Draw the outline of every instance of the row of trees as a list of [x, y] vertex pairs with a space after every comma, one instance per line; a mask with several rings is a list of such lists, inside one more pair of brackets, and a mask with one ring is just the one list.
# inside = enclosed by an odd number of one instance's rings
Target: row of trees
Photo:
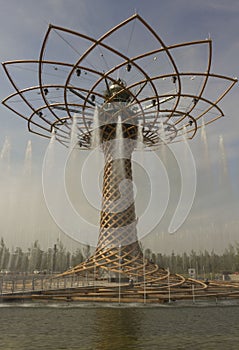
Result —
[[[31, 247], [24, 251], [18, 246], [13, 252], [7, 247], [2, 237], [0, 243], [0, 271], [20, 272], [31, 273], [35, 271], [44, 271], [48, 273], [53, 272], [62, 272], [80, 263], [90, 256], [90, 247], [86, 246], [81, 249], [79, 248], [72, 252], [68, 251], [59, 240], [54, 246], [44, 251], [41, 247], [38, 241], [34, 242]], [[207, 277], [225, 272], [232, 272], [239, 271], [239, 245], [237, 242], [235, 246], [231, 245], [221, 254], [217, 254], [213, 251], [209, 252], [207, 250], [198, 253], [193, 250], [190, 253], [176, 254], [173, 251], [170, 255], [152, 252], [150, 249], [145, 249], [144, 253], [146, 258], [152, 261], [162, 267], [169, 268], [171, 272], [185, 274], [187, 274], [189, 268], [195, 268], [197, 276]]]
[[31, 273], [35, 271], [39, 271], [48, 273], [55, 272], [62, 272], [73, 266], [77, 265], [83, 261], [89, 256], [90, 252], [90, 247], [88, 246], [84, 247], [82, 250], [78, 248], [72, 253], [66, 250], [61, 241], [57, 241], [54, 245], [55, 246], [48, 248], [45, 252], [41, 247], [38, 241], [34, 242], [31, 247], [24, 251], [18, 246], [13, 252], [7, 247], [2, 237], [0, 243], [0, 271], [19, 272]]
[[190, 268], [194, 268], [196, 272], [197, 277], [203, 277], [201, 278], [211, 277], [215, 277], [217, 274], [239, 272], [239, 245], [237, 242], [234, 246], [230, 244], [221, 254], [217, 254], [217, 253], [213, 251], [209, 252], [207, 250], [203, 251], [197, 252], [193, 250], [189, 253], [184, 252], [183, 254], [176, 254], [173, 252], [169, 255], [159, 253], [157, 254], [153, 253], [150, 249], [145, 249], [145, 256], [153, 261], [160, 266], [165, 268], [169, 268], [171, 272], [182, 274], [187, 274]]

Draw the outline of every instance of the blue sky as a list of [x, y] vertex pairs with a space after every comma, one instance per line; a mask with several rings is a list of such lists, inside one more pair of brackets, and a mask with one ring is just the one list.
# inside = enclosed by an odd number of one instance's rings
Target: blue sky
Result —
[[[238, 68], [239, 46], [239, 29], [238, 25], [239, 11], [239, 4], [237, 0], [162, 0], [132, 1], [88, 0], [10, 0], [6, 1], [0, 0], [1, 4], [0, 21], [1, 25], [0, 36], [0, 58], [2, 62], [17, 59], [38, 59], [41, 44], [49, 23], [73, 29], [87, 34], [94, 37], [98, 37], [115, 25], [137, 12], [157, 31], [166, 44], [172, 44], [211, 37], [213, 41], [213, 72], [234, 77], [239, 76]], [[165, 233], [167, 224], [162, 223], [156, 232], [165, 232], [159, 238], [149, 238], [147, 244], [152, 247], [156, 245], [166, 251], [187, 249], [191, 249], [195, 243], [195, 249], [214, 248], [214, 243], [217, 249], [223, 248], [229, 242], [239, 241], [238, 229], [239, 199], [238, 181], [239, 173], [239, 149], [238, 87], [238, 83], [219, 105], [227, 116], [207, 128], [207, 139], [210, 156], [210, 163], [209, 168], [206, 163], [200, 135], [190, 144], [195, 158], [198, 172], [198, 188], [194, 205], [186, 224], [182, 228], [178, 235], [170, 236]], [[1, 127], [0, 132], [0, 152], [7, 136], [11, 147], [12, 170], [17, 163], [20, 167], [24, 162], [25, 152], [28, 140], [32, 141], [33, 159], [34, 166], [39, 170], [47, 147], [48, 142], [28, 133], [25, 122], [4, 107], [0, 106]], [[12, 227], [8, 225], [8, 230], [2, 225], [1, 230], [11, 244], [21, 245], [21, 241], [32, 240], [38, 237], [29, 226], [22, 223], [22, 234], [16, 233]], [[223, 137], [229, 173], [229, 180], [224, 179], [220, 186], [215, 185], [222, 160], [222, 154], [219, 149], [218, 142], [219, 134]], [[1, 100], [13, 91], [2, 69], [0, 75], [1, 83], [0, 96]], [[15, 193], [19, 197], [22, 190], [28, 188], [16, 181], [19, 170], [13, 170], [10, 176], [14, 177]], [[42, 215], [47, 217], [48, 226], [43, 224], [43, 231], [50, 230], [58, 232], [48, 216], [42, 203]], [[15, 214], [18, 219], [16, 207], [12, 204], [5, 209], [4, 216], [12, 220]], [[41, 180], [30, 189], [40, 193]], [[208, 192], [210, 170], [212, 174], [212, 192]], [[13, 190], [12, 183], [6, 181], [4, 189], [10, 186]], [[212, 234], [204, 228], [212, 225]], [[223, 232], [219, 232], [222, 226], [227, 228], [223, 228]], [[29, 195], [29, 202], [33, 198]], [[13, 211], [8, 214], [7, 210]]]

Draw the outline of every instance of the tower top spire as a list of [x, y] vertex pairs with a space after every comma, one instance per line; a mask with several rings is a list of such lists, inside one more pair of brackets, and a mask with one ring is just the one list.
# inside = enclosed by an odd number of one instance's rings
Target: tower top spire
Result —
[[105, 95], [105, 101], [124, 102], [129, 102], [131, 98], [131, 94], [129, 90], [127, 89], [126, 82], [125, 82], [119, 78], [118, 80], [110, 84], [105, 92], [104, 97]]

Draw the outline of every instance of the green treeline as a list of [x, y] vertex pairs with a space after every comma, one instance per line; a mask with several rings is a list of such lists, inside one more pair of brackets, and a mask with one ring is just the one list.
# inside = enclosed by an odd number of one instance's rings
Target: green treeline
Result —
[[[68, 251], [59, 240], [53, 246], [44, 251], [37, 240], [24, 252], [19, 246], [12, 251], [6, 246], [3, 238], [0, 239], [0, 271], [19, 272], [31, 273], [35, 271], [39, 271], [48, 273], [55, 272], [62, 272], [80, 263], [90, 256], [90, 247], [86, 246], [81, 249], [79, 248], [72, 252]], [[172, 273], [187, 274], [189, 268], [194, 268], [198, 277], [213, 277], [224, 272], [232, 272], [239, 271], [239, 242], [234, 245], [229, 245], [222, 254], [218, 254], [213, 251], [209, 252], [206, 250], [202, 252], [195, 252], [193, 249], [190, 253], [176, 254], [173, 251], [170, 255], [152, 252], [149, 248], [144, 250], [145, 257], [162, 267], [169, 268]]]
[[231, 273], [239, 271], [239, 245], [237, 242], [234, 246], [230, 244], [222, 254], [218, 254], [213, 251], [209, 252], [207, 250], [196, 252], [193, 250], [189, 253], [184, 252], [183, 254], [176, 254], [173, 252], [169, 255], [159, 253], [155, 254], [149, 249], [145, 249], [145, 256], [150, 259], [157, 264], [165, 268], [169, 268], [171, 272], [176, 273], [183, 274], [187, 274], [189, 268], [194, 268], [196, 273], [196, 277], [200, 277], [205, 278], [209, 277], [211, 278], [215, 278], [217, 274], [227, 273]]
[[18, 246], [14, 251], [10, 251], [1, 237], [0, 244], [0, 271], [5, 272], [7, 271], [12, 272], [20, 272], [31, 273], [35, 271], [39, 271], [47, 273], [56, 272], [62, 272], [80, 263], [86, 259], [90, 254], [90, 248], [91, 247], [87, 246], [82, 249], [76, 249], [74, 253], [68, 252], [63, 245], [59, 240], [52, 248], [48, 248], [45, 252], [41, 247], [38, 241], [35, 241], [30, 248], [28, 248], [25, 252]]

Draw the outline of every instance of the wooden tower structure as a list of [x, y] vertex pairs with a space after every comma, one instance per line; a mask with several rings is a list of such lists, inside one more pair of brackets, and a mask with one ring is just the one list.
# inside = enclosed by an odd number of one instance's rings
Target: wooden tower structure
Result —
[[[193, 138], [201, 127], [211, 123], [224, 115], [218, 104], [238, 80], [211, 72], [212, 54], [212, 44], [211, 39], [200, 40], [167, 46], [150, 25], [139, 15], [135, 14], [108, 31], [99, 38], [93, 38], [82, 33], [54, 25], [50, 25], [44, 38], [39, 58], [35, 60], [21, 60], [5, 62], [3, 66], [15, 92], [4, 100], [3, 104], [27, 121], [28, 131], [50, 139], [54, 133], [55, 139], [65, 146], [69, 147], [71, 130], [74, 123], [77, 130], [77, 144], [80, 151], [94, 149], [93, 135], [98, 134], [98, 145], [104, 154], [105, 163], [103, 180], [102, 205], [100, 216], [100, 229], [98, 243], [94, 254], [83, 263], [63, 273], [65, 275], [90, 273], [100, 278], [107, 276], [116, 279], [134, 279], [135, 283], [156, 283], [161, 288], [181, 285], [186, 282], [183, 276], [169, 274], [169, 272], [144, 258], [137, 236], [137, 220], [133, 193], [132, 154], [137, 148], [140, 140], [143, 150], [153, 150], [165, 144]], [[189, 61], [192, 48], [205, 52], [205, 63], [197, 70], [185, 70], [185, 62]], [[210, 88], [205, 88], [216, 81], [218, 85], [225, 84], [216, 96], [215, 87], [210, 98]], [[24, 85], [20, 90], [15, 67], [22, 68], [17, 71], [24, 75]], [[194, 281], [196, 288], [201, 289], [207, 287], [202, 282]], [[175, 58], [180, 51], [184, 55], [179, 57], [179, 67]], [[94, 117], [97, 111], [98, 125], [94, 126]], [[125, 48], [122, 47], [126, 37], [129, 39]]]

